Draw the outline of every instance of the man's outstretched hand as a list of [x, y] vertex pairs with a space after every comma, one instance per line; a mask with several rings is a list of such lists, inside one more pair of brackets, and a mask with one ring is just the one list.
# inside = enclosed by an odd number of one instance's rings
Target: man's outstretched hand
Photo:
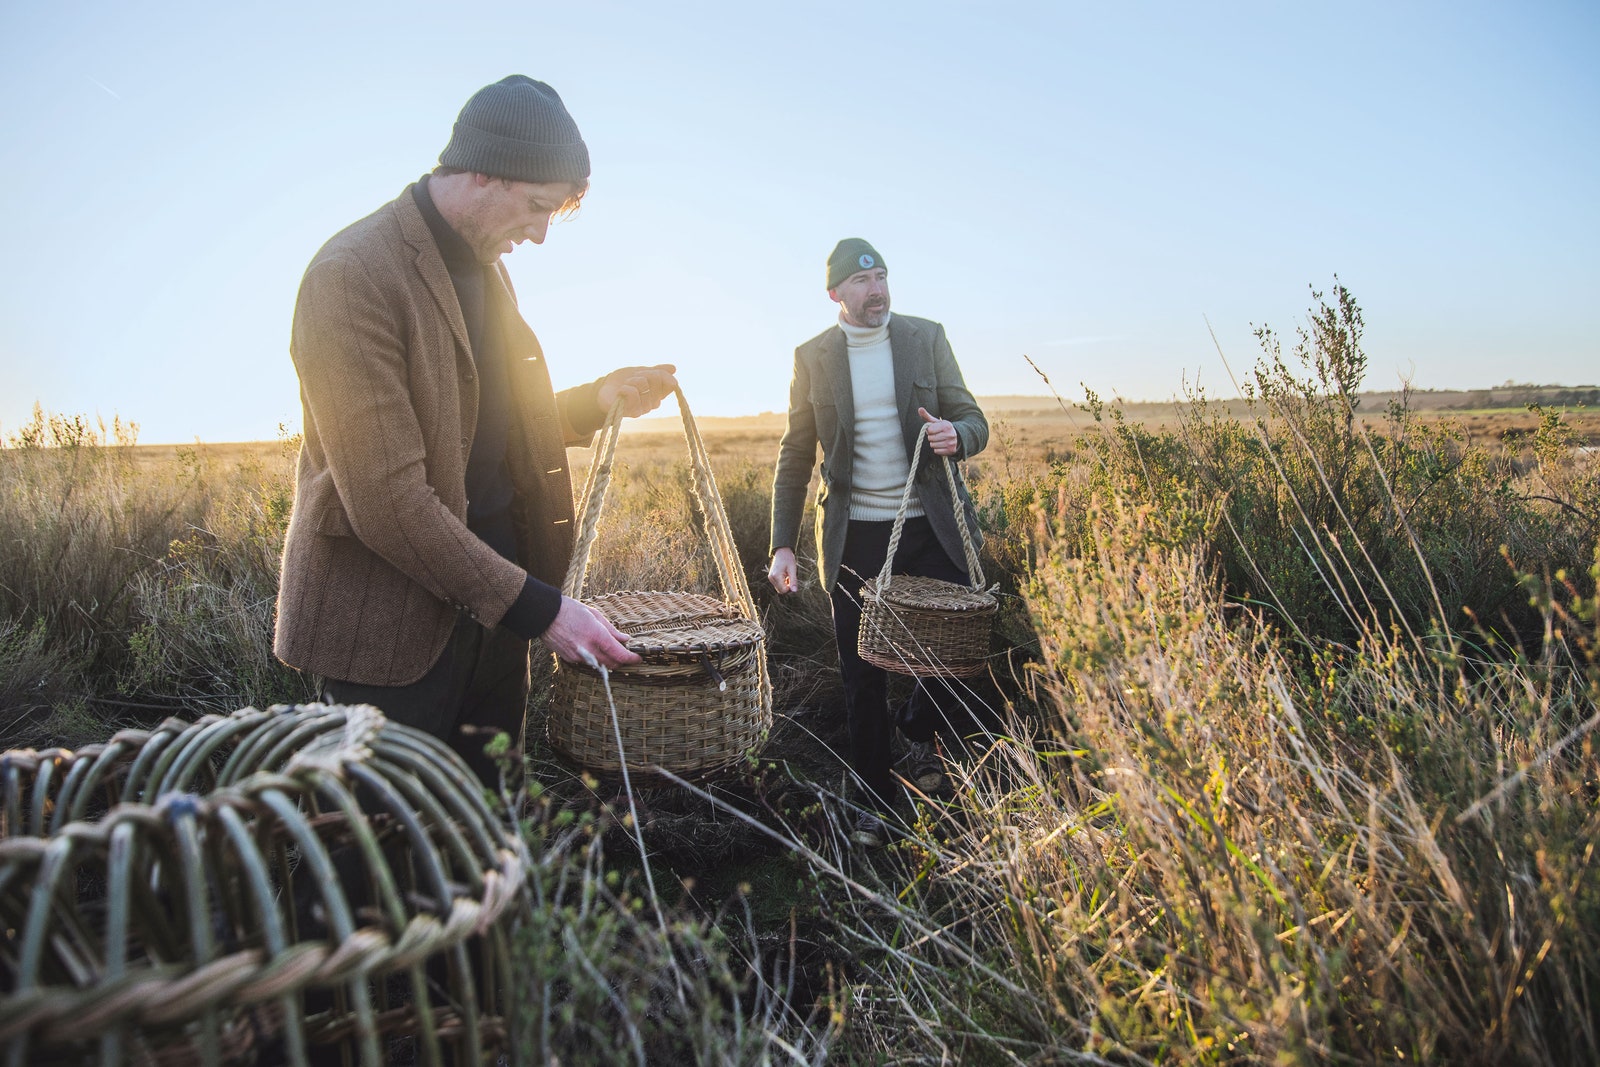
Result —
[[565, 661], [610, 669], [640, 662], [640, 657], [626, 648], [624, 644], [630, 636], [616, 629], [601, 611], [563, 595], [558, 615], [539, 639], [552, 651]]
[[675, 376], [675, 364], [663, 364], [649, 367], [640, 366], [620, 368], [609, 373], [602, 381], [597, 398], [601, 412], [609, 413], [613, 405], [620, 396], [623, 402], [622, 414], [626, 417], [637, 417], [656, 409], [678, 386]]

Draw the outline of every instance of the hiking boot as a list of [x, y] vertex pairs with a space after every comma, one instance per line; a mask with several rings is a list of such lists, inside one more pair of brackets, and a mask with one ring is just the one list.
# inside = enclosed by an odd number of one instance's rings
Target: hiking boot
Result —
[[935, 741], [910, 742], [898, 765], [902, 776], [924, 793], [930, 795], [948, 793], [951, 788], [944, 766], [944, 762], [937, 749]]
[[880, 848], [887, 843], [889, 836], [887, 826], [881, 817], [871, 811], [862, 811], [857, 816], [850, 838], [855, 844], [868, 849]]

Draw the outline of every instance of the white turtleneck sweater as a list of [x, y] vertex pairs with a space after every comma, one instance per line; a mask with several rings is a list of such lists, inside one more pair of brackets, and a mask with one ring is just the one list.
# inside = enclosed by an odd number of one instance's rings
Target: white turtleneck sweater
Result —
[[[884, 325], [867, 329], [847, 323], [841, 314], [839, 324], [845, 335], [854, 401], [854, 426], [853, 475], [849, 514], [852, 520], [883, 521], [895, 519], [909, 473], [909, 461], [904, 444], [898, 410], [887, 316]], [[914, 494], [907, 509], [908, 518], [924, 514]]]

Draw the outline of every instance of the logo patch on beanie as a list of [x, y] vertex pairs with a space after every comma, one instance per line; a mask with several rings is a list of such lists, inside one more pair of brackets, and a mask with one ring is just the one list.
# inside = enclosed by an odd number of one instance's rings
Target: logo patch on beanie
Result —
[[875, 264], [875, 260], [873, 256], [869, 254], [862, 254], [857, 261], [861, 269], [871, 269]]

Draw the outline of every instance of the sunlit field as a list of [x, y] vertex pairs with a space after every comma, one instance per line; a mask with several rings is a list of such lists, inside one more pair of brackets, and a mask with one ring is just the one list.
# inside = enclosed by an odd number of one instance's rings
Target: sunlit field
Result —
[[[1600, 572], [1600, 413], [1582, 391], [1506, 386], [1476, 394], [1365, 394], [1359, 308], [1339, 289], [1292, 339], [1268, 335], [1241, 397], [1127, 405], [1040, 379], [1040, 397], [990, 398], [991, 447], [965, 465], [987, 536], [982, 565], [1002, 597], [989, 674], [967, 692], [994, 709], [1000, 726], [951, 766], [952, 792], [907, 798], [908, 834], [874, 853], [847, 842], [853, 800], [826, 598], [814, 583], [780, 603], [765, 586], [767, 512], [782, 415], [700, 422], [768, 635], [778, 723], [760, 756], [707, 783], [602, 780], [568, 766], [543, 743], [549, 665], [537, 669], [528, 735], [529, 785], [513, 800], [540, 868], [519, 976], [547, 1004], [540, 1027], [518, 1038], [538, 1063], [1332, 1064], [1382, 1062], [1560, 1065], [1600, 1061], [1600, 779], [1596, 580]], [[6, 747], [83, 746], [126, 726], [310, 699], [309, 683], [269, 655], [277, 560], [292, 494], [293, 439], [245, 445], [139, 446], [128, 429], [43, 413], [0, 449], [0, 732]], [[676, 417], [648, 420], [627, 430], [588, 589], [718, 589], [699, 531]]]

